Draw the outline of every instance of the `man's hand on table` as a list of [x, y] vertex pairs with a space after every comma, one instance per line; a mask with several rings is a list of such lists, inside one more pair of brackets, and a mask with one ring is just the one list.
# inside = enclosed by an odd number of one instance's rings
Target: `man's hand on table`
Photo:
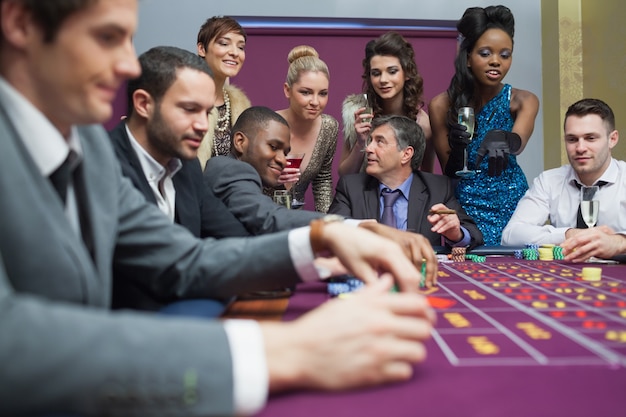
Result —
[[[413, 245], [413, 242], [420, 242], [421, 236], [389, 228], [392, 232], [407, 235], [404, 249], [394, 241], [367, 230], [363, 227], [355, 227], [339, 222], [327, 223], [322, 229], [318, 244], [332, 256], [336, 256], [344, 266], [348, 272], [369, 284], [376, 282], [380, 274], [385, 272], [390, 273], [401, 291], [410, 292], [418, 292], [421, 279], [421, 275], [416, 266], [416, 262], [409, 259], [407, 254], [411, 253], [412, 258], [417, 255], [426, 257], [421, 246]], [[436, 259], [429, 243], [431, 256]]]
[[583, 262], [592, 257], [607, 259], [617, 255], [626, 253], [626, 236], [617, 233], [607, 226], [601, 226], [585, 229], [569, 229], [566, 233], [566, 240], [561, 245], [564, 250], [565, 260], [573, 262]]
[[339, 390], [410, 379], [413, 371], [412, 365], [423, 361], [427, 357], [423, 341], [429, 338], [436, 316], [423, 296], [407, 292], [401, 293], [389, 293], [393, 280], [389, 274], [383, 274], [380, 279], [346, 299], [334, 299], [290, 323], [261, 322], [270, 381], [270, 392], [303, 388], [309, 389]]
[[373, 220], [369, 221], [364, 221], [359, 224], [359, 227], [372, 231], [377, 234], [392, 240], [397, 243], [418, 270], [421, 270], [422, 264], [425, 260], [426, 264], [425, 282], [428, 289], [437, 283], [437, 278], [438, 262], [434, 251], [429, 241], [423, 236], [417, 233], [402, 231], [379, 223]]

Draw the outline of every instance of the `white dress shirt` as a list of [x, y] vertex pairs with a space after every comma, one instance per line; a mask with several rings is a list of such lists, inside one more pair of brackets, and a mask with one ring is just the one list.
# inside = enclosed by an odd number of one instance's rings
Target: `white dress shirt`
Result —
[[145, 176], [152, 190], [160, 210], [167, 215], [173, 223], [175, 219], [175, 197], [176, 193], [172, 178], [182, 167], [182, 162], [177, 158], [171, 158], [165, 167], [153, 158], [139, 143], [133, 135], [127, 125], [124, 125], [131, 144], [138, 158]]
[[[69, 138], [64, 138], [46, 117], [0, 76], [0, 101], [6, 103], [5, 108], [14, 124], [18, 134], [42, 175], [46, 178], [63, 163], [72, 148], [82, 159], [82, 152], [76, 130], [73, 126]], [[233, 363], [234, 399], [235, 412], [239, 415], [257, 413], [265, 404], [269, 390], [269, 378], [261, 329], [257, 322], [246, 320], [228, 320], [224, 325], [229, 341]], [[303, 281], [315, 281], [321, 279], [313, 262], [314, 258], [309, 239], [309, 226], [289, 231], [288, 239], [290, 255], [298, 274]], [[80, 228], [72, 185], [68, 188], [66, 212], [73, 216], [72, 225], [78, 232], [80, 239]]]
[[[543, 243], [560, 244], [565, 240], [565, 232], [571, 228], [576, 228], [578, 208], [580, 203], [580, 192], [575, 183], [582, 184], [570, 164], [561, 167], [545, 171], [535, 179], [532, 186], [519, 202], [514, 213], [503, 232], [502, 239], [502, 245], [523, 245], [529, 243], [545, 244]], [[626, 235], [626, 162], [612, 159], [610, 165], [598, 180], [607, 182], [596, 194], [600, 203], [600, 207], [597, 224], [609, 226], [618, 233]]]

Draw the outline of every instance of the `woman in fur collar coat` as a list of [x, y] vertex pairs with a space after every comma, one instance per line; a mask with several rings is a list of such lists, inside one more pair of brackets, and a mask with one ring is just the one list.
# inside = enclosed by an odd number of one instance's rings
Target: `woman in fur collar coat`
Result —
[[[412, 45], [398, 33], [392, 31], [384, 34], [366, 45], [363, 63], [363, 77], [364, 90], [368, 98], [368, 107], [372, 108], [374, 116], [395, 114], [406, 116], [414, 120], [424, 131], [427, 145], [421, 169], [423, 171], [432, 172], [434, 167], [434, 149], [431, 143], [431, 132], [428, 114], [423, 109], [423, 80], [418, 71]], [[344, 143], [339, 170], [340, 175], [362, 171], [366, 162], [364, 151], [371, 127], [371, 116], [364, 113], [366, 104], [362, 94], [348, 96], [344, 101], [342, 108]]]
[[228, 155], [230, 151], [232, 126], [240, 114], [251, 105], [250, 101], [242, 90], [228, 83], [229, 79], [237, 75], [245, 62], [245, 49], [247, 36], [244, 30], [237, 21], [229, 17], [211, 17], [203, 24], [198, 34], [197, 49], [199, 56], [203, 57], [212, 71], [216, 87], [216, 99], [215, 106], [209, 116], [209, 127], [198, 152], [198, 156], [203, 169], [210, 157], [217, 155]]

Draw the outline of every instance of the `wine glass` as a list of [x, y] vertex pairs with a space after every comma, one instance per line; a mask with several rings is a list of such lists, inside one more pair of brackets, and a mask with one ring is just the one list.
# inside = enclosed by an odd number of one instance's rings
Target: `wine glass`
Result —
[[362, 114], [370, 115], [368, 116], [370, 117], [363, 117], [361, 120], [365, 123], [371, 123], [373, 116], [373, 110], [369, 103], [367, 94], [362, 94], [364, 101], [364, 105], [362, 106], [366, 108], [365, 109]]
[[[287, 167], [291, 168], [295, 168], [299, 169], [303, 160], [305, 153], [289, 153], [286, 157], [287, 163]], [[305, 204], [304, 201], [299, 201], [294, 197], [295, 189], [294, 184], [285, 184], [285, 187], [290, 191], [292, 198], [291, 204], [291, 208], [297, 209], [302, 207]]]
[[591, 228], [595, 226], [597, 222], [599, 209], [599, 200], [596, 199], [595, 196], [599, 189], [599, 186], [582, 186], [580, 190], [580, 206], [582, 217], [584, 221], [588, 228]]
[[288, 190], [275, 190], [273, 196], [273, 201], [277, 204], [284, 206], [289, 209], [291, 208], [291, 198], [292, 198]]
[[[461, 125], [466, 126], [468, 134], [470, 132], [470, 140], [471, 142], [474, 133], [475, 123], [475, 119], [474, 112], [473, 108], [469, 107], [461, 107], [458, 112], [458, 123]], [[468, 152], [466, 147], [464, 150], [464, 164], [463, 169], [456, 172], [456, 175], [462, 178], [469, 178], [474, 176], [476, 172], [468, 169], [467, 164]]]

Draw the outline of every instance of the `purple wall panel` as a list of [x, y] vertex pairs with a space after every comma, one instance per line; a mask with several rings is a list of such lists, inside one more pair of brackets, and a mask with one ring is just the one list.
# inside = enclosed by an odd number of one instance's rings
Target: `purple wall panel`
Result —
[[[366, 42], [385, 32], [381, 30], [328, 30], [321, 29], [299, 30], [255, 29], [247, 29], [248, 37], [245, 65], [239, 75], [231, 82], [244, 89], [254, 105], [264, 105], [277, 110], [288, 106], [282, 88], [288, 66], [287, 55], [294, 46], [305, 44], [313, 46], [328, 65], [331, 76], [329, 102], [325, 111], [340, 121], [340, 135], [334, 165], [333, 178], [335, 182], [338, 178], [337, 169], [343, 145], [341, 119], [341, 103], [348, 94], [360, 92], [362, 84], [362, 61]], [[418, 68], [424, 79], [424, 100], [426, 104], [433, 97], [447, 88], [453, 72], [453, 62], [456, 45], [456, 32], [447, 30], [441, 31], [400, 31], [414, 46]], [[308, 209], [312, 209], [312, 196], [309, 190], [306, 200]], [[439, 170], [438, 163], [434, 163]]]

